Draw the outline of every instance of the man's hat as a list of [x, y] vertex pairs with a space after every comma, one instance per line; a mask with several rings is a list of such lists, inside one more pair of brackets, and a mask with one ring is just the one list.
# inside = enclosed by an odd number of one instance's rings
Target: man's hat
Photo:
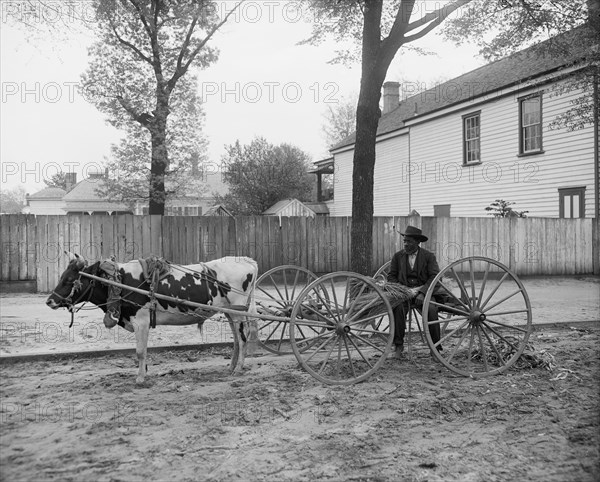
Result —
[[425, 236], [422, 233], [421, 229], [408, 225], [404, 233], [401, 233], [402, 236], [408, 236], [412, 237], [416, 239], [420, 242], [426, 242], [429, 238]]

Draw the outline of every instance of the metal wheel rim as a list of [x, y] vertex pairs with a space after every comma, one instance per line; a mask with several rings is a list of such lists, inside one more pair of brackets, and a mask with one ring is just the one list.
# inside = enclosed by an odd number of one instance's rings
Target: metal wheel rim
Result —
[[[503, 373], [516, 362], [526, 348], [532, 328], [532, 316], [530, 300], [522, 283], [515, 274], [504, 265], [495, 260], [479, 256], [473, 256], [455, 261], [439, 272], [432, 282], [425, 296], [422, 313], [423, 325], [427, 342], [434, 356], [449, 369], [461, 375], [477, 378]], [[460, 296], [455, 293], [452, 303], [439, 303], [433, 299], [435, 289], [446, 293], [446, 282], [441, 282], [446, 276], [456, 282]], [[440, 309], [452, 307], [453, 312], [448, 320], [436, 322], [428, 320], [428, 308], [431, 302]], [[439, 342], [445, 350], [438, 352], [429, 332], [429, 325], [439, 322], [442, 333]], [[483, 264], [485, 269], [481, 280], [476, 279], [475, 263]], [[461, 278], [456, 268], [465, 264], [469, 267], [465, 276]], [[497, 267], [499, 280], [490, 280], [491, 266]]]
[[[290, 337], [292, 348], [300, 365], [315, 378], [324, 383], [335, 385], [350, 385], [365, 380], [375, 372], [385, 360], [393, 339], [394, 324], [389, 322], [393, 316], [391, 305], [383, 293], [372, 278], [349, 272], [336, 272], [324, 276], [314, 281], [301, 293], [292, 312], [290, 323]], [[298, 328], [307, 324], [323, 330], [313, 344], [306, 349], [301, 350], [296, 335]], [[351, 296], [351, 290], [356, 290], [360, 296], [367, 294], [367, 288], [374, 298], [373, 305], [382, 306], [378, 314], [369, 314], [369, 309], [362, 305]], [[313, 320], [298, 316], [306, 306], [317, 306], [311, 313]], [[378, 329], [364, 326], [372, 321]]]

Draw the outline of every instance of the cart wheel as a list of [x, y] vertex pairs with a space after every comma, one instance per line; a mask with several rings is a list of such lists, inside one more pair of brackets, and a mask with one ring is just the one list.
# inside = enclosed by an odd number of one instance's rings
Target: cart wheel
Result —
[[[299, 362], [306, 371], [321, 382], [340, 385], [349, 385], [366, 379], [384, 362], [393, 340], [392, 308], [387, 298], [372, 278], [349, 272], [336, 272], [324, 276], [312, 282], [299, 296], [292, 310], [289, 329], [292, 348]], [[319, 334], [312, 339], [312, 343], [307, 348], [303, 334], [306, 329]]]
[[390, 260], [383, 265], [379, 268], [373, 277], [376, 281], [387, 281], [387, 276], [389, 272], [391, 264]]
[[[303, 289], [318, 277], [310, 271], [302, 267], [291, 265], [284, 265], [272, 269], [266, 272], [258, 278], [256, 288], [256, 302], [258, 313], [266, 314], [289, 318], [295, 302]], [[258, 327], [259, 345], [269, 352], [277, 354], [293, 354], [289, 339], [288, 322], [263, 320], [258, 319]], [[304, 329], [300, 336], [308, 340], [316, 335], [312, 330]]]
[[[476, 256], [457, 260], [439, 272], [433, 281], [425, 296], [423, 308], [423, 321], [425, 336], [434, 356], [451, 370], [462, 375], [476, 378], [502, 373], [516, 362], [526, 347], [532, 328], [532, 318], [530, 301], [522, 282], [504, 265], [492, 259]], [[428, 321], [428, 309], [430, 305], [436, 306], [440, 312], [449, 314], [436, 321]], [[441, 337], [439, 343], [433, 344], [428, 327], [435, 324], [440, 326]], [[443, 351], [436, 350], [441, 345]]]

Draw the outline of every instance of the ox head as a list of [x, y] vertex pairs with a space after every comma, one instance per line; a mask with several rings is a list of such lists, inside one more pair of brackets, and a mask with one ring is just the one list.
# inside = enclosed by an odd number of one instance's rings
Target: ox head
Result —
[[80, 272], [87, 264], [86, 260], [81, 256], [65, 251], [70, 260], [66, 270], [62, 274], [58, 283], [48, 298], [46, 303], [50, 308], [55, 309], [62, 307], [71, 307], [75, 304], [78, 303], [84, 289], [84, 283], [88, 284], [90, 280], [81, 280]]

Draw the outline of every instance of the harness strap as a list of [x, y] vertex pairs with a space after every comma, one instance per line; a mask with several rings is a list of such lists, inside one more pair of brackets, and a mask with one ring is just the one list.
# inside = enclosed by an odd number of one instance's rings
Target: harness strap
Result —
[[[122, 290], [120, 286], [109, 285], [107, 301], [107, 310], [104, 318], [105, 326], [112, 327], [116, 325], [120, 319], [121, 315], [121, 294]], [[114, 257], [102, 261], [99, 268], [106, 273], [108, 279], [120, 283], [121, 281], [121, 275], [117, 264]]]
[[149, 308], [150, 324], [151, 329], [156, 327], [156, 312], [158, 303], [154, 294], [159, 282], [164, 278], [170, 274], [171, 270], [169, 263], [164, 259], [153, 256], [139, 260], [144, 276], [149, 285], [149, 290], [150, 304]]

